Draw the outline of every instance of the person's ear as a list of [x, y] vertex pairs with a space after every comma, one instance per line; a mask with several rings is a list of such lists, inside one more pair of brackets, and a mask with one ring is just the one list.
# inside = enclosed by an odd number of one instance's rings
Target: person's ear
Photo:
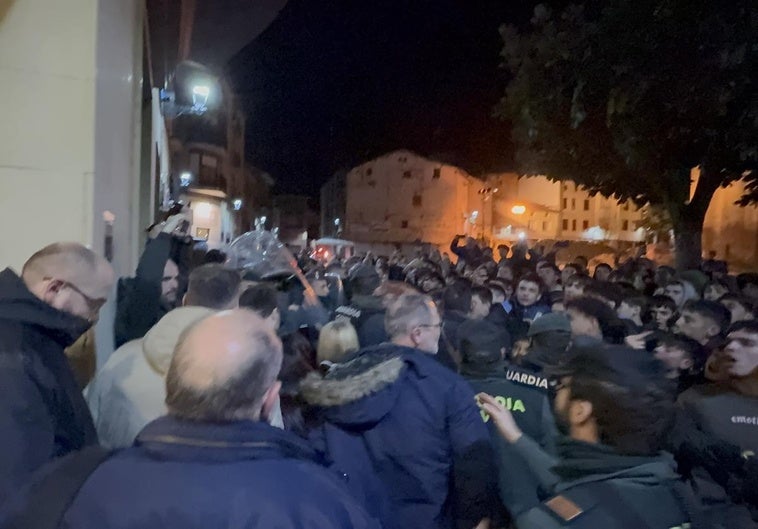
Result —
[[415, 347], [421, 343], [420, 337], [422, 330], [418, 327], [414, 327], [411, 331], [410, 336], [411, 340]]
[[691, 370], [694, 365], [694, 361], [690, 358], [686, 357], [681, 360], [679, 368], [682, 371], [686, 371]]
[[42, 300], [48, 304], [52, 305], [55, 298], [61, 291], [65, 286], [65, 282], [61, 280], [57, 279], [51, 279], [44, 284], [41, 288]]
[[572, 400], [569, 409], [569, 421], [571, 425], [583, 425], [592, 419], [593, 413], [593, 406], [591, 402], [584, 400]]
[[282, 384], [278, 379], [267, 391], [264, 395], [262, 406], [260, 412], [261, 420], [268, 421], [273, 411], [279, 400], [279, 396]]
[[714, 323], [710, 324], [706, 327], [706, 333], [709, 338], [711, 338], [718, 335], [721, 331], [720, 327], [717, 324]]

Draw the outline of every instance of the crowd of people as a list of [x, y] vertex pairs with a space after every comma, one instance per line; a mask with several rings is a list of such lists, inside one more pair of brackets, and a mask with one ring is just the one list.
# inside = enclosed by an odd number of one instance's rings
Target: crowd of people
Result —
[[[0, 528], [333, 528], [546, 529], [562, 527], [599, 528], [758, 528], [758, 273], [730, 275], [724, 263], [709, 259], [697, 270], [677, 271], [637, 255], [592, 267], [581, 255], [559, 266], [556, 255], [567, 243], [557, 243], [549, 250], [523, 243], [493, 249], [457, 235], [447, 252], [419, 243], [410, 255], [358, 255], [322, 263], [301, 252], [291, 273], [233, 268], [224, 252], [196, 250], [185, 234], [182, 213], [154, 227], [134, 276], [116, 279], [109, 262], [78, 243], [56, 243], [31, 256], [19, 273], [7, 268], [0, 276]], [[92, 326], [114, 290], [116, 310], [113, 332], [117, 348], [102, 365], [94, 366]]]

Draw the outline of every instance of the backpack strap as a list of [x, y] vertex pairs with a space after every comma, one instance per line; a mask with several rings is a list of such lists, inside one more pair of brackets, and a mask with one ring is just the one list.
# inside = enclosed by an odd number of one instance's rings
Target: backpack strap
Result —
[[20, 511], [14, 512], [6, 519], [3, 529], [57, 529], [61, 521], [77, 494], [89, 477], [101, 463], [105, 461], [113, 452], [96, 445], [65, 456], [58, 462], [53, 470], [45, 475], [38, 481], [32, 483], [27, 490], [27, 500]]

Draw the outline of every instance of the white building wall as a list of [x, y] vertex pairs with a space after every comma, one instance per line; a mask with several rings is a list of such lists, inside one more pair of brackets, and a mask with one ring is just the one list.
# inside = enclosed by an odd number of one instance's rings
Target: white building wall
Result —
[[0, 223], [3, 227], [0, 243], [0, 266], [12, 266], [17, 269], [34, 251], [51, 242], [65, 240], [83, 242], [102, 254], [104, 247], [104, 211], [114, 215], [114, 265], [120, 274], [131, 273], [136, 262], [140, 230], [137, 225], [138, 167], [135, 139], [139, 137], [139, 121], [142, 37], [141, 3], [136, 0], [68, 0], [62, 3], [43, 0], [0, 1], [0, 116]]

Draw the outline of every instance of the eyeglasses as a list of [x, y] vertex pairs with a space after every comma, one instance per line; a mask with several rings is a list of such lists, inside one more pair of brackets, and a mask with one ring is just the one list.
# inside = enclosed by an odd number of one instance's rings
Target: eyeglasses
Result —
[[415, 327], [426, 328], [437, 328], [441, 329], [443, 326], [444, 322], [439, 322], [441, 323], [433, 324], [419, 324]]
[[[107, 298], [93, 298], [89, 296], [71, 282], [63, 280], [60, 280], [63, 285], [80, 295], [85, 301], [90, 312], [94, 317], [107, 301]], [[52, 280], [55, 278], [49, 277], [45, 277], [44, 280]]]

